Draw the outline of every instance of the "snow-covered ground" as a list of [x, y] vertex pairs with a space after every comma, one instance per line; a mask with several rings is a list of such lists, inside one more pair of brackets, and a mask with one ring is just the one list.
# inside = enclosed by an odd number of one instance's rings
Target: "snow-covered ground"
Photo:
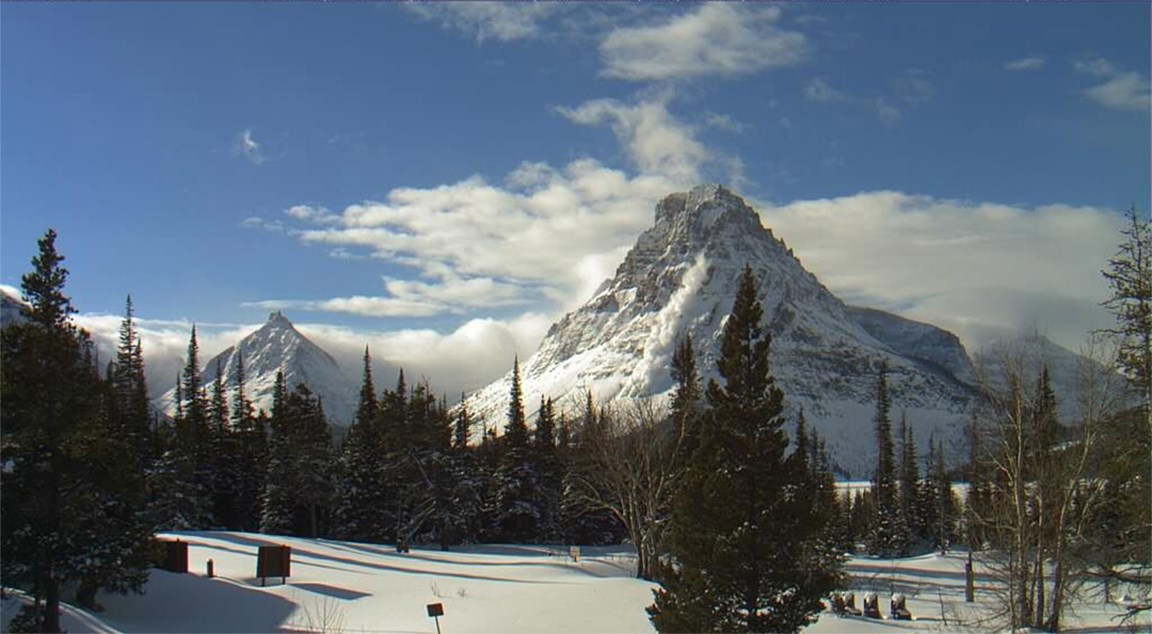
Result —
[[[97, 615], [66, 606], [62, 625], [71, 632], [294, 632], [435, 633], [437, 624], [426, 614], [426, 604], [441, 603], [445, 611], [439, 623], [443, 632], [652, 632], [644, 607], [651, 603], [653, 584], [632, 578], [633, 555], [626, 547], [583, 548], [578, 564], [569, 558], [568, 549], [531, 546], [476, 546], [445, 552], [417, 549], [403, 555], [386, 546], [223, 532], [192, 532], [165, 535], [189, 542], [190, 575], [153, 570], [145, 595], [100, 595], [105, 610]], [[853, 559], [847, 564], [860, 607], [865, 590], [879, 593], [884, 614], [892, 592], [904, 592], [915, 621], [868, 620], [862, 617], [838, 617], [826, 612], [807, 632], [876, 632], [972, 629], [983, 608], [963, 604], [963, 555], [949, 554], [894, 560]], [[292, 574], [282, 586], [276, 578], [263, 588], [255, 575], [257, 546], [283, 544], [292, 547]], [[1118, 606], [1101, 604], [1099, 597], [1086, 597], [1067, 624], [1080, 631], [1116, 631]], [[18, 599], [10, 598], [3, 603], [3, 624], [14, 614]], [[206, 562], [212, 558], [217, 578], [205, 577]], [[979, 589], [987, 581], [978, 578], [978, 595], [988, 595]]]

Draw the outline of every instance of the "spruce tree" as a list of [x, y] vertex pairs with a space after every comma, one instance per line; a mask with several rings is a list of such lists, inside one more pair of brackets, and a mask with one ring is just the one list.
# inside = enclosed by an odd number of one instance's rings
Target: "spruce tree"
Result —
[[745, 267], [732, 311], [725, 323], [717, 368], [725, 385], [710, 380], [706, 396], [712, 409], [674, 505], [668, 550], [673, 563], [648, 610], [657, 629], [662, 632], [737, 631], [795, 631], [812, 622], [823, 606], [819, 601], [837, 582], [837, 567], [825, 568], [814, 558], [812, 545], [823, 529], [811, 500], [792, 494], [809, 476], [785, 458], [788, 441], [785, 425], [783, 396], [769, 370], [770, 335], [761, 328], [763, 312], [757, 297], [753, 271]]

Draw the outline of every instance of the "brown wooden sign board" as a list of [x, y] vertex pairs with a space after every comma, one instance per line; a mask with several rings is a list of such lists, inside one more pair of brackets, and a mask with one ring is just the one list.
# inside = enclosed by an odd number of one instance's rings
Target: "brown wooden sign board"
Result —
[[188, 543], [177, 540], [164, 540], [164, 559], [161, 569], [176, 573], [188, 573]]
[[291, 548], [287, 546], [260, 546], [258, 552], [257, 571], [256, 576], [260, 578], [263, 586], [267, 577], [280, 577], [283, 583], [291, 573], [290, 569], [291, 559]]

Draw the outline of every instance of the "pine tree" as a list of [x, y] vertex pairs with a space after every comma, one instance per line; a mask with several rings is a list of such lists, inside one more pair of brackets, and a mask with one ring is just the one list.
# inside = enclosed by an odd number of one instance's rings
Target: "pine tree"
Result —
[[920, 492], [920, 478], [917, 454], [912, 430], [907, 423], [906, 414], [902, 413], [900, 425], [901, 447], [899, 494], [900, 521], [898, 539], [900, 546], [900, 554], [905, 556], [911, 553], [917, 541], [927, 539], [922, 512], [922, 500]]
[[553, 401], [542, 397], [531, 446], [531, 457], [537, 480], [535, 505], [539, 510], [538, 536], [541, 540], [549, 542], [556, 541], [564, 534], [560, 526], [560, 501], [563, 484], [563, 473], [556, 441], [556, 422]]
[[871, 552], [884, 556], [894, 556], [902, 550], [900, 508], [898, 499], [890, 416], [891, 403], [889, 398], [887, 380], [888, 368], [886, 360], [881, 366], [877, 382], [876, 412], [874, 420], [877, 443], [877, 465], [873, 480], [873, 503], [876, 516], [873, 522], [873, 532], [869, 539]]
[[231, 427], [237, 439], [238, 451], [236, 470], [241, 476], [235, 484], [235, 506], [239, 530], [255, 532], [260, 528], [261, 501], [265, 486], [266, 464], [266, 433], [263, 416], [256, 417], [252, 403], [248, 398], [245, 385], [247, 377], [242, 349], [237, 349], [236, 384], [231, 407]]
[[700, 422], [699, 402], [702, 396], [699, 375], [697, 370], [695, 356], [690, 337], [685, 333], [681, 338], [671, 358], [671, 374], [674, 384], [671, 406], [671, 416], [678, 434], [682, 438], [678, 451], [682, 468], [699, 444]]
[[63, 290], [68, 274], [55, 247], [56, 233], [50, 229], [38, 242], [39, 253], [32, 259], [33, 271], [22, 277], [22, 292], [30, 304], [23, 312], [26, 322], [5, 327], [0, 335], [0, 426], [4, 431], [0, 444], [2, 496], [0, 500], [0, 565], [5, 585], [20, 586], [35, 597], [23, 617], [40, 631], [60, 631], [59, 608], [62, 586], [71, 581], [79, 582], [82, 601], [92, 606], [98, 588], [119, 592], [139, 591], [147, 577], [145, 557], [148, 536], [139, 520], [139, 473], [131, 443], [113, 432], [112, 409], [113, 389], [97, 376], [88, 335], [69, 320], [75, 310]]
[[331, 497], [331, 436], [319, 399], [302, 383], [289, 393], [283, 395], [284, 375], [280, 370], [277, 375], [272, 418], [267, 476], [261, 524], [261, 532], [317, 537], [321, 536]]
[[335, 520], [335, 536], [341, 539], [363, 542], [382, 542], [387, 531], [387, 499], [385, 495], [383, 462], [381, 454], [383, 450], [380, 426], [380, 408], [371, 372], [370, 352], [366, 346], [362, 381], [356, 417], [340, 450], [338, 469], [340, 476], [336, 483]]
[[500, 462], [498, 480], [498, 513], [497, 520], [502, 541], [517, 543], [526, 543], [536, 540], [540, 515], [536, 502], [537, 477], [530, 460], [529, 436], [522, 399], [522, 392], [518, 360], [515, 359], [510, 390], [510, 400], [505, 431], [500, 447]]
[[151, 420], [141, 341], [135, 326], [132, 298], [129, 294], [126, 300], [125, 317], [121, 324], [115, 360], [108, 375], [112, 383], [115, 398], [111, 401], [113, 424], [117, 433], [132, 446], [138, 469], [142, 472], [155, 457], [150, 428]]
[[717, 368], [725, 384], [710, 381], [706, 392], [711, 411], [674, 506], [668, 548], [675, 565], [666, 572], [662, 590], [655, 591], [655, 604], [647, 609], [660, 632], [707, 631], [796, 631], [811, 622], [823, 606], [819, 599], [837, 582], [838, 570], [814, 558], [813, 543], [823, 530], [812, 501], [790, 493], [810, 476], [799, 471], [784, 455], [789, 441], [784, 431], [783, 396], [768, 368], [771, 336], [761, 328], [763, 312], [757, 297], [753, 271], [745, 266], [732, 312], [726, 320]]
[[1109, 331], [1119, 340], [1118, 361], [1138, 391], [1145, 411], [1152, 406], [1152, 224], [1140, 217], [1133, 204], [1127, 213], [1128, 226], [1121, 232], [1124, 238], [1115, 256], [1111, 259], [1107, 270], [1102, 271], [1112, 290], [1112, 295], [1104, 304], [1114, 315], [1118, 327]]

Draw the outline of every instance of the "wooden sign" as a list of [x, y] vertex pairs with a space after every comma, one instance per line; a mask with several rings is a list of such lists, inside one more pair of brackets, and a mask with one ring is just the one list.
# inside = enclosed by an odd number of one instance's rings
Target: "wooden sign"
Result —
[[264, 586], [268, 577], [281, 577], [283, 583], [290, 574], [291, 548], [287, 546], [260, 546], [258, 552], [257, 571], [256, 576], [260, 578]]

